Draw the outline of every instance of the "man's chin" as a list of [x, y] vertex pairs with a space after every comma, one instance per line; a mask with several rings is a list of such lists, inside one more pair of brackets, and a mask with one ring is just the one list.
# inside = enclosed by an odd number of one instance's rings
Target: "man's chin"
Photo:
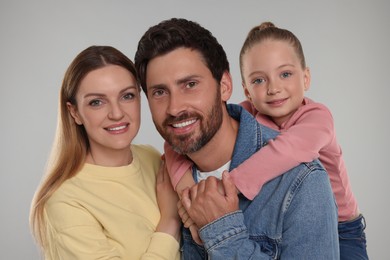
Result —
[[171, 146], [176, 153], [183, 154], [188, 154], [194, 152], [194, 148], [196, 150], [194, 146], [194, 141], [174, 140], [176, 141], [167, 141]]

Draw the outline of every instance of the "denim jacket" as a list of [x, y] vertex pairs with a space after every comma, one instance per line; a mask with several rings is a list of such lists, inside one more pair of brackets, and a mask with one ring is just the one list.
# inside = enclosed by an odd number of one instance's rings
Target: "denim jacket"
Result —
[[[318, 160], [308, 163], [303, 163], [265, 184], [258, 195], [251, 201], [239, 194], [239, 210], [226, 215], [206, 225], [199, 230], [199, 234], [204, 244], [199, 246], [194, 242], [188, 229], [183, 228], [182, 237], [182, 259], [285, 259], [317, 259], [339, 259], [339, 250], [337, 224], [337, 206], [331, 188], [327, 173], [319, 162]], [[278, 132], [261, 125], [247, 112], [238, 105], [228, 104], [228, 111], [230, 116], [239, 121], [240, 125], [231, 163], [230, 170], [236, 167], [266, 144], [268, 140], [276, 137]]]

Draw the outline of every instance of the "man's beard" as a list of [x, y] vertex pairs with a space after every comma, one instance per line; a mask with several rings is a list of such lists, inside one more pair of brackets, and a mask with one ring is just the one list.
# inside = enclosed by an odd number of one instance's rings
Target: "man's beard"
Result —
[[[172, 147], [174, 151], [180, 154], [190, 154], [199, 150], [204, 146], [211, 140], [222, 125], [222, 119], [223, 115], [222, 111], [220, 94], [218, 90], [218, 94], [213, 105], [213, 106], [205, 118], [201, 115], [197, 113], [184, 113], [177, 117], [169, 117], [163, 122], [163, 126], [161, 128], [155, 123], [156, 128], [160, 134]], [[183, 135], [176, 136], [171, 132], [169, 133], [165, 131], [172, 123], [182, 121], [188, 118], [195, 118], [200, 121], [200, 132], [201, 133], [197, 134], [198, 131]]]

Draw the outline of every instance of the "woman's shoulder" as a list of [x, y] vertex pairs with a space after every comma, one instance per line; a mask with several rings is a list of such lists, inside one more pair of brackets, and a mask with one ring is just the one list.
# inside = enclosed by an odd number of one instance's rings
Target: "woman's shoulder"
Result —
[[150, 145], [140, 144], [132, 144], [131, 147], [132, 152], [134, 157], [139, 164], [144, 166], [144, 167], [148, 165], [155, 168], [155, 171], [159, 166], [161, 162], [161, 153], [154, 147]]

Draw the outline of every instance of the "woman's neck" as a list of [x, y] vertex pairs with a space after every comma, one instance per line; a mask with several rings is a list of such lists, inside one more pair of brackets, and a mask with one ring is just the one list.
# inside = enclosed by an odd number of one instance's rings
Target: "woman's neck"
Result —
[[116, 167], [125, 166], [131, 164], [131, 163], [133, 159], [132, 153], [130, 147], [128, 147], [130, 148], [124, 151], [113, 151], [99, 152], [89, 151], [86, 157], [86, 163], [102, 166], [109, 167]]

